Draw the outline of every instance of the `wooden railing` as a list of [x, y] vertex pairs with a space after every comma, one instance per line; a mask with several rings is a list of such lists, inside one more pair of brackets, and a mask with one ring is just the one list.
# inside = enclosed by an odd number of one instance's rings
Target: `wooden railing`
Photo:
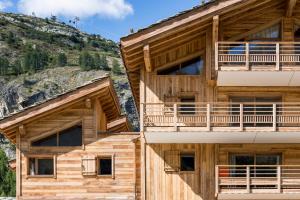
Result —
[[236, 70], [253, 70], [257, 69], [268, 70], [292, 70], [290, 69], [298, 70], [300, 67], [300, 42], [217, 42], [216, 45], [216, 52], [215, 50], [216, 57], [215, 66], [217, 71]]
[[143, 104], [142, 117], [143, 115], [143, 127], [173, 127], [176, 129], [179, 127], [203, 127], [205, 131], [210, 131], [214, 128], [228, 128], [240, 131], [251, 130], [254, 128], [267, 128], [271, 131], [277, 131], [278, 129], [295, 130], [300, 130], [300, 103], [275, 103], [257, 102], [255, 103], [149, 103]]
[[230, 194], [269, 193], [300, 193], [300, 166], [294, 165], [247, 165], [243, 166], [239, 165], [217, 165], [215, 171], [216, 194]]

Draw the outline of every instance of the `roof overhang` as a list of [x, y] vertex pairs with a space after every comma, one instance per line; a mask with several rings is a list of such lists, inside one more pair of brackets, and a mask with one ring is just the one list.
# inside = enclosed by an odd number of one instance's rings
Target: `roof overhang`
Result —
[[16, 133], [21, 132], [24, 128], [24, 124], [32, 122], [41, 118], [58, 112], [63, 110], [68, 107], [82, 101], [91, 102], [85, 101], [94, 98], [99, 100], [105, 113], [107, 117], [108, 122], [112, 121], [121, 117], [121, 110], [117, 96], [113, 86], [112, 80], [108, 77], [104, 77], [93, 81], [85, 85], [46, 101], [25, 109], [19, 112], [6, 117], [0, 120], [0, 132], [4, 134], [11, 142], [16, 143]]

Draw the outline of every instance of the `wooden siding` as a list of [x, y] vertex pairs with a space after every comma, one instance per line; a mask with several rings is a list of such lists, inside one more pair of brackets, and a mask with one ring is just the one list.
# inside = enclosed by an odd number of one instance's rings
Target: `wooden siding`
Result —
[[[38, 120], [29, 124], [25, 124], [26, 135], [22, 137], [20, 142], [21, 160], [21, 166], [20, 188], [18, 193], [20, 193], [20, 199], [28, 200], [41, 198], [50, 200], [75, 199], [139, 199], [140, 189], [140, 177], [139, 173], [140, 161], [140, 146], [137, 134], [97, 134], [98, 131], [106, 130], [106, 117], [99, 104], [96, 107], [95, 99], [92, 99], [92, 108], [87, 108], [84, 101], [66, 109], [60, 112]], [[83, 145], [79, 147], [31, 147], [30, 142], [34, 139], [43, 137], [78, 121], [82, 121], [83, 131]], [[93, 176], [83, 176], [81, 166], [83, 156], [108, 156], [106, 155], [114, 156], [114, 178], [108, 178]], [[28, 166], [27, 159], [28, 155], [32, 156], [37, 155], [54, 155], [56, 158], [56, 176], [51, 178], [33, 177], [27, 175]], [[97, 119], [101, 121], [97, 123]]]
[[[146, 150], [146, 186], [147, 184], [146, 199], [150, 200], [210, 200], [214, 199], [214, 167], [215, 163], [214, 159], [215, 155], [215, 145], [211, 144], [148, 144]], [[165, 171], [165, 166], [164, 155], [165, 151], [171, 151], [169, 150], [183, 152], [195, 152], [195, 172], [171, 172]]]

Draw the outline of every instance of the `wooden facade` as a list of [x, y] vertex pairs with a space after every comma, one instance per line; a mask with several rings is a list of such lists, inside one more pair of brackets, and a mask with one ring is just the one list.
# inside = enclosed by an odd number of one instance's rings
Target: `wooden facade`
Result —
[[[140, 114], [142, 148], [141, 173], [142, 199], [148, 200], [195, 199], [211, 200], [218, 199], [273, 199], [299, 199], [299, 161], [297, 157], [300, 148], [299, 105], [300, 90], [299, 75], [300, 52], [298, 43], [299, 39], [300, 1], [295, 0], [217, 0], [192, 9], [148, 27], [121, 39], [121, 51], [134, 95]], [[280, 155], [277, 164], [264, 166], [259, 161], [240, 166], [234, 162], [232, 156], [245, 155], [249, 157], [266, 154], [271, 156]], [[191, 172], [180, 171], [182, 155], [186, 152], [193, 152], [195, 169]], [[196, 59], [200, 59], [201, 68], [197, 73], [181, 68]]]
[[[140, 148], [139, 135], [135, 133], [130, 133], [129, 125], [126, 118], [122, 117], [118, 101], [113, 88], [111, 80], [107, 77], [101, 79], [86, 85], [41, 104], [4, 119], [0, 123], [1, 131], [16, 144], [17, 150], [16, 160], [17, 184], [17, 199], [47, 199], [51, 200], [68, 199], [139, 199], [140, 193]], [[57, 141], [63, 140], [58, 133], [79, 124], [82, 129], [81, 144], [75, 146], [71, 145], [61, 146], [34, 145], [36, 141], [43, 141], [44, 138], [52, 137], [53, 134], [57, 134]], [[49, 175], [41, 175], [38, 168], [36, 172], [32, 172], [32, 163], [33, 158], [37, 163], [36, 159], [48, 159], [53, 160], [53, 172]], [[99, 164], [98, 160], [102, 158], [107, 158], [111, 159], [111, 172], [109, 176], [105, 175], [99, 175]], [[66, 140], [71, 141], [76, 139], [75, 135], [71, 136]], [[10, 131], [14, 134], [7, 135]], [[39, 164], [38, 167], [46, 167]]]

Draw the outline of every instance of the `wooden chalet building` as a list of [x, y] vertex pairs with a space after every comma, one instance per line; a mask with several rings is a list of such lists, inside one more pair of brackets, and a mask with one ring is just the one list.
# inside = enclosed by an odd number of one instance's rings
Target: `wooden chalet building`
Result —
[[145, 200], [209, 200], [222, 199], [233, 200], [250, 199], [263, 200], [300, 199], [300, 0], [214, 0], [203, 5], [194, 8], [140, 30], [128, 36], [121, 38], [121, 50], [136, 103], [140, 112], [141, 144], [141, 198]]
[[137, 199], [140, 189], [140, 171], [139, 167], [140, 153], [139, 134], [130, 132], [130, 127], [125, 116], [122, 116], [119, 104], [111, 79], [108, 77], [104, 77], [45, 102], [0, 120], [0, 130], [10, 141], [16, 145], [16, 187], [18, 200], [77, 200], [114, 199], [118, 200], [129, 199]]

